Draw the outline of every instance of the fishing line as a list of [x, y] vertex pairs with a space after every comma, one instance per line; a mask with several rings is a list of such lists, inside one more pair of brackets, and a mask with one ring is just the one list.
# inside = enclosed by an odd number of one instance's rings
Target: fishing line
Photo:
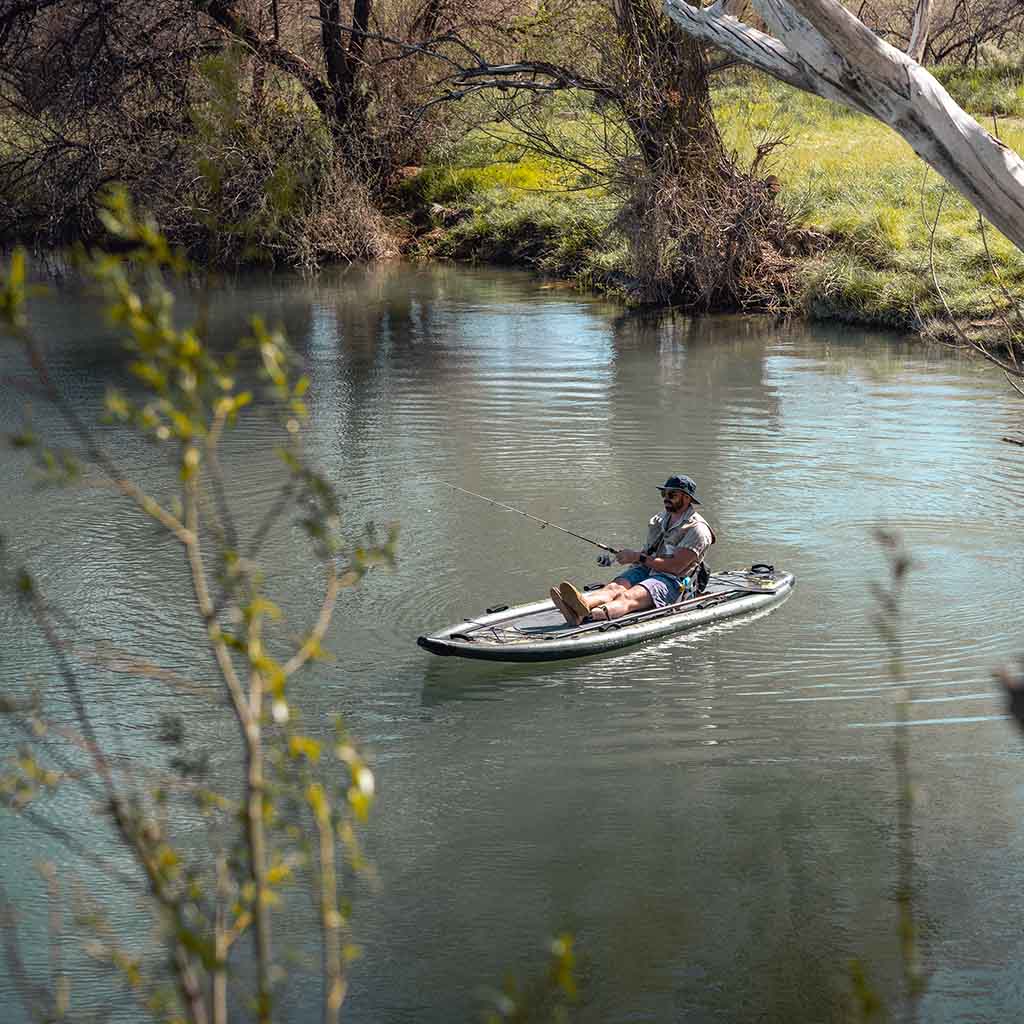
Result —
[[[470, 491], [452, 484], [442, 481], [447, 486], [459, 492], [482, 500], [505, 510], [512, 512], [539, 523], [542, 528], [550, 527], [594, 546], [614, 556], [618, 553], [616, 549], [556, 524], [478, 493]], [[600, 564], [605, 564], [599, 557]]]

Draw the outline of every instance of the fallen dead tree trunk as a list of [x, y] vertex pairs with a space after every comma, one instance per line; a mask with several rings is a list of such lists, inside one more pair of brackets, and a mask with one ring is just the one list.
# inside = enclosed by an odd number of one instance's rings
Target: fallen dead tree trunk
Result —
[[681, 0], [666, 0], [665, 11], [684, 31], [797, 88], [843, 104], [882, 121], [900, 134], [916, 153], [971, 202], [1005, 236], [1024, 252], [1024, 160], [964, 112], [926, 69], [872, 33], [836, 0], [752, 0], [772, 34], [762, 33], [725, 12], [730, 0], [720, 0], [703, 9]]

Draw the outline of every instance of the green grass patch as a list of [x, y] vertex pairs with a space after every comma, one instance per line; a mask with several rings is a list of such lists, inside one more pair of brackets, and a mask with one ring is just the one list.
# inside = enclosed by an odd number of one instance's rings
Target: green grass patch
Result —
[[1001, 59], [978, 67], [966, 67], [955, 65], [931, 68], [931, 72], [943, 85], [960, 106], [978, 116], [993, 115], [1008, 117], [1024, 117], [1024, 59], [1013, 61]]
[[475, 198], [496, 189], [507, 193], [560, 192], [564, 190], [560, 166], [542, 158], [525, 156], [518, 158], [505, 157], [495, 153], [495, 162], [475, 166], [455, 164], [427, 167], [409, 183], [410, 192], [421, 202], [447, 206], [470, 202]]
[[407, 198], [430, 218], [434, 229], [420, 238], [420, 252], [432, 256], [531, 267], [547, 275], [573, 279], [585, 286], [609, 287], [624, 267], [625, 248], [607, 236], [616, 205], [602, 189], [582, 186], [580, 169], [569, 162], [562, 162], [533, 154], [514, 140], [487, 129], [469, 135], [445, 163], [428, 166], [406, 184]]
[[[1024, 292], [1024, 255], [992, 228], [987, 231], [988, 254], [974, 209], [929, 169], [897, 134], [880, 123], [841, 106], [793, 90], [755, 73], [739, 72], [713, 91], [716, 115], [728, 146], [747, 162], [766, 139], [780, 139], [766, 166], [781, 182], [780, 200], [794, 224], [827, 237], [828, 252], [801, 261], [796, 268], [801, 307], [809, 315], [908, 329], [945, 312], [931, 280], [929, 250], [933, 252], [938, 281], [955, 316], [983, 320], [1003, 305], [999, 280], [1015, 292]], [[617, 201], [598, 187], [565, 192], [585, 180], [576, 166], [530, 154], [515, 136], [493, 126], [467, 136], [445, 162], [428, 167], [407, 186], [418, 204], [461, 210], [454, 225], [437, 219], [422, 248], [431, 255], [526, 265], [585, 284], [613, 288], [625, 278], [629, 264], [624, 240], [610, 228]], [[941, 76], [958, 100], [976, 108], [1001, 89], [1006, 96], [1024, 87], [1018, 67], [1006, 64], [978, 70], [945, 69]], [[1024, 154], [1024, 116], [1024, 95], [1001, 105], [1000, 138]], [[589, 127], [578, 105], [569, 118], [563, 109], [552, 116], [564, 138], [586, 145]]]
[[[808, 262], [800, 271], [803, 308], [811, 315], [912, 328], [923, 318], [943, 315], [943, 306], [931, 282], [929, 248], [933, 248], [936, 276], [954, 315], [983, 320], [1003, 305], [996, 273], [1011, 290], [1024, 291], [1024, 255], [992, 228], [987, 228], [988, 257], [974, 208], [922, 162], [899, 136], [880, 122], [757, 76], [715, 91], [716, 111], [729, 144], [744, 157], [751, 158], [757, 145], [770, 137], [784, 140], [769, 158], [771, 170], [783, 183], [779, 199], [795, 222], [829, 237], [833, 247], [828, 255]], [[1008, 119], [999, 124], [1002, 140], [1024, 154], [1024, 120]], [[931, 229], [942, 206], [932, 245]]]
[[536, 193], [513, 195], [502, 185], [474, 192], [472, 211], [433, 242], [431, 252], [434, 256], [530, 266], [544, 273], [562, 277], [581, 277], [590, 281], [607, 263], [605, 240], [611, 209], [605, 204], [582, 201], [574, 194]]

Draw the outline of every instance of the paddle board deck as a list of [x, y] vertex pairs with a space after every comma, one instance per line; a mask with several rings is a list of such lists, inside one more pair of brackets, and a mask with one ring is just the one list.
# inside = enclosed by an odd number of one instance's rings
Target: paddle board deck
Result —
[[746, 569], [712, 573], [706, 590], [699, 596], [664, 608], [650, 609], [613, 620], [573, 625], [567, 624], [550, 599], [514, 607], [491, 608], [484, 614], [417, 639], [418, 646], [439, 655], [513, 662], [552, 660], [579, 657], [619, 648], [761, 610], [782, 602], [796, 583], [793, 575], [768, 565], [756, 565]]

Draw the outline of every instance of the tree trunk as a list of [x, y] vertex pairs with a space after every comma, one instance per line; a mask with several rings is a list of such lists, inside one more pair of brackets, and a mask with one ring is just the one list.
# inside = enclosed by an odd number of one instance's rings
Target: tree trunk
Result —
[[624, 113], [648, 168], [674, 173], [717, 171], [726, 154], [713, 113], [703, 48], [698, 41], [682, 32], [647, 0], [616, 0], [615, 9], [619, 38], [624, 43], [626, 64], [645, 69], [639, 74], [649, 76], [647, 82], [630, 82], [628, 72], [622, 103]]
[[907, 50], [907, 56], [917, 63], [922, 63], [926, 52], [931, 28], [932, 6], [932, 0], [917, 0], [913, 18], [912, 28]]
[[422, 38], [429, 39], [434, 36], [438, 29], [445, 7], [445, 0], [426, 0], [426, 2], [417, 14], [412, 23], [411, 37], [415, 38], [418, 33]]
[[326, 81], [304, 57], [279, 44], [276, 11], [271, 37], [262, 33], [232, 0], [192, 0], [194, 8], [208, 14], [224, 32], [247, 46], [258, 63], [275, 67], [296, 79], [307, 92], [328, 125], [337, 150], [346, 159], [367, 162], [366, 146], [365, 51], [373, 0], [354, 0], [350, 31], [342, 22], [340, 0], [318, 0], [321, 47], [326, 75]]
[[645, 173], [629, 175], [629, 197], [615, 223], [629, 241], [633, 273], [644, 301], [678, 304], [702, 312], [718, 309], [764, 308], [776, 302], [780, 281], [776, 268], [765, 265], [766, 254], [784, 231], [784, 224], [775, 207], [773, 194], [753, 174], [742, 171], [723, 143], [713, 112], [703, 45], [667, 20], [651, 0], [616, 0], [614, 11], [621, 56], [619, 104], [641, 152]]
[[342, 33], [340, 0], [319, 0], [321, 42], [327, 75], [333, 98], [333, 115], [330, 126], [336, 140], [350, 158], [354, 155], [365, 126], [365, 104], [362, 97], [365, 38], [373, 0], [355, 0], [351, 33]]
[[666, 12], [684, 31], [715, 46], [793, 86], [843, 104], [880, 120], [896, 130], [926, 162], [967, 198], [1003, 234], [1024, 252], [1024, 160], [965, 113], [927, 70], [877, 37], [836, 0], [754, 0], [774, 36], [759, 31], [724, 13], [721, 0], [702, 10], [682, 0], [666, 0]]

